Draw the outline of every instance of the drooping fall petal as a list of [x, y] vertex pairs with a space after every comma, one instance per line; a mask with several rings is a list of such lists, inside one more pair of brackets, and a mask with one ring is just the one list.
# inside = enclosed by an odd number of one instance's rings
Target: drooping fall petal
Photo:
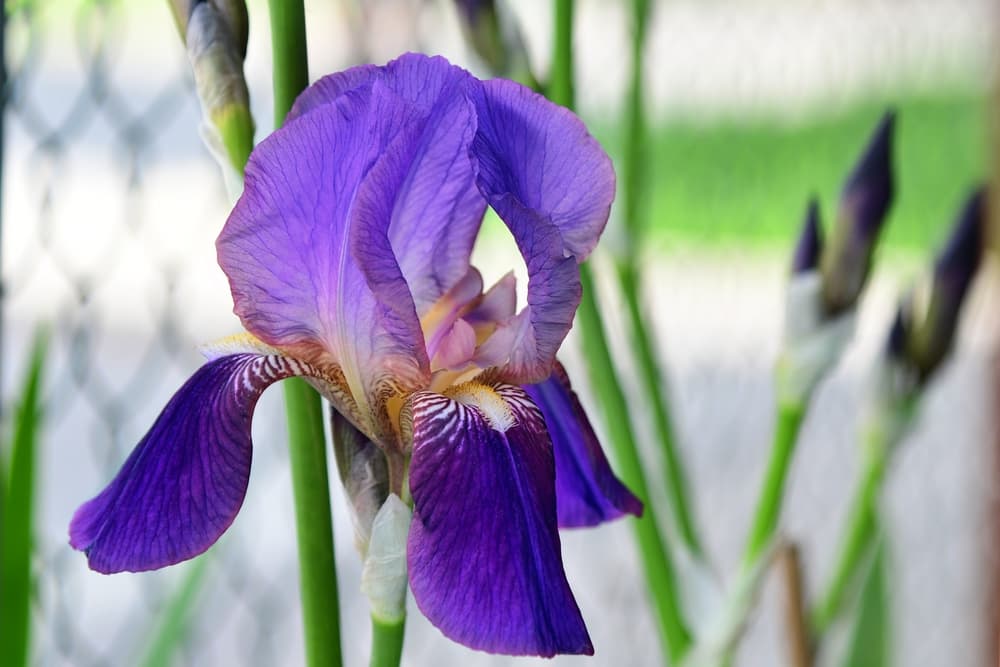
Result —
[[77, 510], [70, 525], [70, 542], [73, 547], [86, 552], [91, 568], [102, 573], [151, 570], [192, 558], [209, 548], [231, 524], [242, 504], [248, 482], [251, 460], [251, 418], [259, 395], [273, 382], [295, 375], [310, 375], [314, 370], [294, 360], [275, 355], [236, 354], [218, 358], [203, 365], [173, 397], [106, 489]]
[[411, 587], [419, 609], [448, 637], [473, 648], [504, 654], [552, 656], [557, 653], [593, 653], [592, 645], [563, 571], [556, 514], [555, 465], [542, 414], [521, 389], [507, 385], [467, 385], [459, 386], [449, 397], [428, 392], [417, 393], [410, 404], [413, 445], [410, 485], [415, 507], [408, 548]]
[[592, 427], [562, 365], [557, 363], [550, 378], [541, 383], [525, 386], [524, 390], [541, 410], [553, 444], [556, 469], [556, 486], [559, 527], [576, 527], [591, 526], [615, 519], [627, 513], [642, 516], [642, 504], [614, 475]]

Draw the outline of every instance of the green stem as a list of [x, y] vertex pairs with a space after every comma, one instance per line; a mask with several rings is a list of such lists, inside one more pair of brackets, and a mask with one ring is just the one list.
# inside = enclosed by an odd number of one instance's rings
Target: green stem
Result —
[[34, 579], [32, 568], [37, 494], [36, 490], [42, 414], [41, 397], [41, 386], [48, 345], [48, 331], [40, 328], [36, 333], [24, 382], [21, 387], [8, 463], [0, 468], [0, 474], [8, 474], [0, 488], [7, 495], [0, 504], [5, 514], [0, 514], [0, 664], [12, 667], [25, 667], [30, 663], [31, 631], [31, 604]]
[[[289, 435], [290, 461], [295, 507], [300, 574], [300, 589], [307, 664], [311, 667], [340, 666], [342, 662], [338, 593], [322, 406], [320, 396], [304, 380], [292, 378], [283, 382]], [[298, 95], [309, 83], [303, 0], [268, 0], [272, 39], [275, 126], [280, 126]]]
[[687, 479], [676, 444], [666, 396], [663, 389], [664, 383], [662, 372], [643, 318], [643, 310], [640, 301], [639, 278], [634, 264], [619, 264], [618, 271], [620, 288], [626, 300], [634, 353], [642, 387], [652, 411], [653, 423], [663, 456], [668, 496], [674, 521], [680, 537], [689, 551], [696, 556], [702, 556], [703, 551], [690, 508]]
[[548, 96], [550, 100], [565, 107], [572, 109], [575, 104], [573, 83], [574, 79], [572, 43], [574, 12], [574, 0], [555, 0], [554, 7], [554, 28], [552, 61], [548, 91]]
[[268, 0], [272, 39], [274, 107], [275, 126], [280, 127], [298, 95], [308, 86], [308, 74], [304, 9], [302, 0]]
[[645, 504], [643, 516], [633, 522], [641, 558], [650, 592], [658, 612], [661, 640], [671, 661], [676, 663], [690, 646], [691, 637], [685, 625], [680, 606], [678, 585], [673, 563], [659, 530], [653, 505], [648, 502], [650, 495], [628, 416], [628, 407], [611, 359], [601, 319], [594, 296], [594, 286], [589, 266], [580, 266], [583, 296], [577, 316], [592, 387], [603, 410], [604, 420], [618, 464], [618, 472], [622, 480]]
[[398, 667], [401, 657], [405, 631], [405, 616], [397, 622], [386, 622], [372, 617], [372, 649], [369, 667]]
[[166, 609], [157, 620], [157, 626], [141, 663], [145, 667], [167, 667], [175, 663], [177, 649], [183, 644], [189, 628], [194, 604], [200, 592], [205, 573], [209, 563], [209, 558], [207, 554], [186, 565], [187, 570], [181, 583]]
[[779, 405], [775, 431], [769, 460], [745, 550], [742, 564], [745, 571], [750, 571], [756, 564], [762, 553], [774, 538], [782, 506], [787, 476], [793, 456], [798, 433], [805, 413], [806, 403]]
[[882, 448], [870, 448], [860, 483], [855, 492], [833, 573], [812, 616], [813, 638], [820, 638], [839, 616], [844, 606], [849, 591], [856, 582], [860, 567], [869, 553], [878, 533], [877, 512], [878, 497], [886, 466], [886, 456]]
[[325, 442], [323, 427], [323, 410], [319, 395], [303, 379], [291, 378], [283, 382], [290, 444], [290, 463], [294, 496], [300, 576], [300, 590], [304, 627], [306, 662], [311, 667], [325, 667], [342, 664], [338, 596]]
[[[587, 265], [581, 265], [582, 300], [577, 316], [592, 386], [597, 395], [605, 416], [605, 422], [619, 466], [619, 474], [623, 482], [645, 502], [644, 515], [633, 523], [650, 594], [657, 608], [661, 641], [672, 662], [677, 662], [690, 646], [691, 636], [684, 623], [679, 602], [679, 592], [673, 564], [659, 531], [653, 507], [648, 501], [649, 493], [628, 415], [627, 405], [611, 359], [600, 314], [595, 300], [593, 280]], [[549, 99], [568, 108], [574, 107], [572, 42], [574, 0], [555, 0], [552, 68], [548, 91]]]
[[664, 459], [664, 471], [673, 519], [682, 540], [692, 555], [701, 556], [703, 551], [691, 513], [686, 475], [677, 448], [660, 366], [643, 317], [644, 310], [640, 302], [640, 279], [637, 249], [643, 240], [647, 222], [646, 193], [648, 164], [644, 151], [646, 132], [643, 92], [644, 64], [643, 56], [646, 40], [649, 5], [648, 0], [632, 0], [633, 35], [631, 56], [632, 70], [625, 120], [626, 135], [623, 171], [622, 203], [625, 234], [625, 258], [618, 263], [618, 276], [621, 292], [625, 295], [635, 358], [643, 390], [652, 411], [653, 423]]
[[644, 62], [643, 57], [647, 32], [646, 28], [649, 11], [649, 0], [632, 0], [633, 35], [631, 57], [631, 75], [626, 108], [626, 139], [623, 166], [623, 186], [622, 199], [626, 237], [626, 256], [633, 260], [636, 255], [635, 249], [642, 238], [646, 220], [644, 202], [647, 168], [644, 150], [646, 131], [643, 94]]

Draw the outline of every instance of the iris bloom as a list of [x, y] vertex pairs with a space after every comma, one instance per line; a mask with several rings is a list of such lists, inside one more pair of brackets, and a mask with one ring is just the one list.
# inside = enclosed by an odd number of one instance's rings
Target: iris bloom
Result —
[[[592, 653], [589, 636], [564, 574], [557, 527], [593, 525], [642, 508], [634, 496], [615, 478], [555, 355], [571, 324], [581, 296], [578, 266], [592, 251], [607, 221], [615, 184], [612, 164], [575, 115], [510, 80], [480, 81], [442, 59], [409, 54], [383, 67], [362, 66], [324, 78], [302, 93], [284, 126], [256, 147], [246, 168], [245, 187], [217, 242], [219, 263], [228, 277], [237, 314], [248, 332], [211, 349], [208, 362], [178, 391], [106, 489], [78, 510], [70, 527], [71, 545], [86, 552], [92, 569], [105, 573], [154, 569], [190, 558], [209, 548], [233, 521], [244, 498], [251, 460], [250, 421], [257, 398], [273, 381], [304, 375], [386, 458], [391, 490], [414, 505], [406, 552], [411, 590], [420, 609], [446, 636], [473, 648], [512, 654]], [[527, 305], [517, 311], [511, 274], [484, 292], [481, 276], [470, 264], [470, 254], [487, 205], [493, 208], [511, 231], [528, 269]]]

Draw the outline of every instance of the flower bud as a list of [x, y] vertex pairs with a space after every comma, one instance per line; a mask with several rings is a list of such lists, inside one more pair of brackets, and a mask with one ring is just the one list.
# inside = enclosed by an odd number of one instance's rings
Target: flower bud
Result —
[[814, 195], [809, 201], [805, 219], [800, 236], [793, 255], [792, 270], [793, 275], [810, 272], [818, 268], [823, 245], [822, 232], [819, 213], [818, 202]]
[[203, 127], [203, 138], [211, 151], [224, 167], [230, 167], [240, 175], [253, 144], [254, 125], [249, 106], [249, 94], [243, 71], [243, 61], [247, 51], [248, 28], [246, 6], [244, 0], [172, 0], [170, 5], [180, 33], [186, 45], [189, 58], [192, 65], [197, 91], [206, 123]]
[[182, 39], [186, 44], [187, 38], [188, 24], [194, 10], [198, 5], [205, 4], [211, 5], [218, 13], [224, 21], [238, 48], [241, 62], [246, 57], [248, 38], [248, 17], [246, 5], [244, 0], [170, 0], [169, 5], [178, 30]]
[[331, 409], [331, 429], [335, 456], [338, 472], [351, 508], [351, 515], [355, 533], [355, 545], [363, 559], [368, 554], [375, 517], [389, 494], [389, 476], [386, 458], [382, 451], [335, 409]]
[[950, 238], [935, 261], [933, 273], [910, 290], [901, 301], [887, 344], [888, 355], [909, 367], [916, 374], [917, 384], [923, 385], [946, 357], [952, 347], [962, 305], [981, 261], [984, 246], [985, 218], [985, 188], [979, 188], [969, 196], [955, 224]]
[[463, 34], [468, 42], [491, 71], [495, 74], [517, 80], [530, 87], [538, 87], [531, 73], [527, 53], [523, 39], [516, 25], [498, 10], [494, 0], [456, 0], [455, 4], [457, 9]]
[[495, 4], [492, 0], [456, 0], [462, 31], [467, 40], [479, 56], [489, 67], [492, 71], [500, 73], [505, 71], [507, 67], [507, 55], [500, 29]]
[[823, 255], [821, 265], [823, 277], [823, 302], [825, 311], [832, 316], [854, 307], [868, 277], [875, 245], [894, 196], [892, 165], [892, 144], [895, 115], [890, 109], [882, 118], [859, 161], [846, 181], [841, 197], [837, 218], [829, 245]]
[[405, 615], [405, 605], [407, 586], [407, 563], [406, 548], [412, 513], [409, 507], [395, 494], [390, 494], [376, 515], [372, 527], [370, 548], [364, 562], [361, 585], [361, 590], [369, 599], [372, 617], [384, 623], [398, 623]]

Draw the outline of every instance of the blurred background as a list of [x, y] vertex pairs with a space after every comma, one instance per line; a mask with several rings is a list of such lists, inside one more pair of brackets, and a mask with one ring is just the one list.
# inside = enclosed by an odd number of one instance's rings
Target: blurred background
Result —
[[[85, 557], [67, 547], [66, 529], [73, 510], [104, 486], [172, 394], [200, 363], [197, 345], [239, 331], [225, 279], [215, 261], [214, 240], [231, 207], [217, 166], [199, 139], [201, 117], [187, 59], [164, 0], [6, 0], [5, 60], [8, 73], [2, 199], [2, 387], [9, 403], [26, 364], [31, 334], [43, 322], [53, 332], [44, 383], [44, 420], [39, 462], [34, 665], [139, 665], [182, 583], [195, 598], [176, 665], [275, 665], [303, 663], [292, 508], [280, 392], [265, 393], [254, 420], [255, 458], [246, 503], [231, 530], [201, 559], [159, 572], [107, 577], [88, 571]], [[896, 153], [898, 191], [854, 344], [814, 401], [790, 479], [784, 531], [801, 543], [808, 590], [826, 578], [857, 468], [856, 429], [869, 370], [882, 345], [898, 296], [939, 244], [967, 191], [988, 177], [990, 97], [995, 74], [996, 8], [987, 0], [661, 0], [654, 3], [647, 53], [650, 243], [645, 247], [645, 304], [655, 326], [683, 457], [690, 471], [697, 516], [719, 576], [735, 571], [768, 450], [774, 402], [771, 373], [778, 348], [789, 254], [810, 194], [818, 194], [825, 218], [831, 220], [842, 179], [887, 104], [899, 110]], [[896, 665], [996, 665], [998, 550], [996, 266], [989, 265], [976, 283], [952, 360], [933, 382], [914, 433], [893, 459], [886, 497]], [[311, 78], [364, 61], [381, 63], [409, 49], [440, 54], [484, 77], [487, 70], [463, 41], [454, 4], [443, 0], [310, 0], [306, 2]], [[565, 566], [596, 646], [596, 658], [557, 658], [557, 664], [663, 665], [630, 529], [622, 523], [563, 535]], [[620, 116], [628, 75], [629, 34], [625, 2], [580, 0], [577, 9], [577, 94], [580, 113], [614, 158], [623, 142]], [[346, 663], [365, 664], [368, 648], [368, 606], [358, 589], [360, 566], [343, 497], [333, 494]], [[504, 665], [513, 660], [474, 652], [447, 641], [410, 603], [404, 665]], [[778, 581], [769, 580], [736, 662], [741, 666], [786, 664]], [[269, 34], [264, 0], [251, 0], [247, 77], [260, 140], [272, 126]], [[502, 2], [522, 31], [534, 72], [547, 73], [552, 19], [548, 2]], [[488, 221], [475, 258], [488, 282], [522, 263], [501, 225]], [[619, 353], [627, 345], [618, 303], [609, 281], [600, 294]], [[573, 333], [562, 354], [586, 405], [592, 406]], [[599, 272], [619, 242], [615, 213], [595, 262]], [[624, 377], [629, 378], [630, 355], [618, 353]]]

